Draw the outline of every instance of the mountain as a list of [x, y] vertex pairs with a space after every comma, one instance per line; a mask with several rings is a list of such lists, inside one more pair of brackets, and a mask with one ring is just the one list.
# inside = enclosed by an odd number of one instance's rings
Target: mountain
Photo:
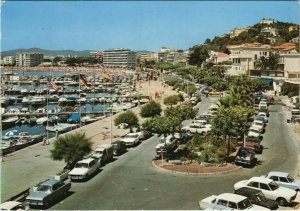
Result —
[[74, 55], [86, 57], [89, 56], [89, 53], [91, 50], [76, 51], [72, 50], [48, 50], [37, 48], [31, 48], [29, 49], [17, 49], [6, 51], [1, 52], [1, 55], [2, 57], [7, 56], [15, 56], [17, 52], [35, 52], [44, 54], [44, 56], [55, 56], [59, 55], [66, 56], [70, 55], [71, 56], [76, 56]]

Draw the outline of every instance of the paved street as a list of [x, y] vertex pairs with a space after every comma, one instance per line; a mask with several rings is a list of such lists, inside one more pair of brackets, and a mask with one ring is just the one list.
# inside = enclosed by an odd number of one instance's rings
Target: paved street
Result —
[[[293, 136], [291, 126], [287, 125], [282, 105], [269, 106], [272, 111], [263, 142], [265, 149], [262, 155], [257, 155], [260, 164], [253, 168], [248, 169], [246, 168], [230, 174], [210, 176], [188, 176], [172, 173], [167, 173], [156, 168], [151, 165], [151, 161], [155, 154], [154, 147], [157, 143], [158, 139], [154, 137], [146, 141], [135, 148], [131, 149], [117, 160], [105, 166], [101, 172], [86, 183], [73, 183], [72, 190], [73, 194], [51, 208], [52, 209], [126, 209], [198, 209], [198, 201], [207, 196], [213, 194], [218, 194], [224, 192], [232, 192], [234, 183], [240, 180], [249, 178], [251, 176], [259, 176], [265, 174], [271, 170], [277, 170], [286, 171], [296, 174], [299, 168], [296, 164], [299, 153], [299, 148], [295, 147], [299, 141], [299, 137]], [[205, 102], [199, 106], [208, 107]]]

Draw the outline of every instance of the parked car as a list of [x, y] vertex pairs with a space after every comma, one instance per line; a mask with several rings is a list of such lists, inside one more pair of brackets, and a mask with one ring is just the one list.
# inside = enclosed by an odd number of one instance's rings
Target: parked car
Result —
[[42, 206], [46, 208], [56, 200], [60, 199], [69, 191], [71, 187], [71, 183], [69, 182], [62, 182], [58, 180], [53, 179], [49, 179], [37, 185], [38, 186], [33, 187], [33, 192], [30, 193], [26, 198], [26, 202], [31, 206]]
[[264, 112], [259, 112], [258, 115], [259, 116], [265, 119], [263, 120], [267, 123], [268, 122], [268, 118], [266, 113]]
[[213, 91], [209, 91], [208, 94], [213, 95], [220, 95], [222, 93], [216, 90], [211, 90]]
[[263, 109], [262, 107], [259, 111], [259, 112], [263, 112], [267, 114], [267, 117], [269, 117], [270, 113], [269, 115], [269, 110], [267, 109]]
[[278, 209], [278, 204], [276, 201], [268, 199], [265, 197], [261, 190], [254, 189], [247, 187], [243, 187], [236, 190], [235, 189], [235, 194], [241, 195], [247, 197], [250, 201], [253, 205], [254, 204], [267, 208], [271, 210], [275, 210]]
[[240, 147], [236, 155], [235, 162], [236, 164], [240, 164], [250, 166], [254, 166], [256, 162], [255, 154], [254, 150], [251, 149], [246, 147]]
[[1, 204], [0, 205], [0, 210], [3, 211], [17, 210], [18, 211], [26, 211], [30, 210], [28, 206], [27, 206], [23, 203], [16, 201], [9, 201], [5, 202]]
[[113, 156], [113, 146], [110, 144], [103, 144], [95, 148], [91, 157], [97, 160], [95, 161], [98, 162], [100, 166], [99, 167], [103, 166], [104, 165], [109, 161], [112, 160]]
[[243, 180], [238, 182], [234, 184], [234, 189], [236, 190], [243, 187], [249, 187], [254, 189], [261, 190], [266, 197], [267, 198], [272, 200], [276, 200], [280, 206], [284, 206], [289, 204], [289, 203], [293, 202], [296, 197], [297, 193], [296, 191], [287, 188], [281, 187], [280, 188], [278, 184], [277, 183], [270, 179], [261, 177], [253, 177], [248, 180]]
[[156, 145], [155, 149], [157, 158], [158, 157], [165, 156], [167, 156], [177, 145], [180, 137], [177, 136], [177, 137], [170, 135], [166, 137], [163, 137], [160, 139], [160, 143]]
[[182, 128], [183, 131], [190, 131], [192, 133], [196, 133], [203, 134], [207, 133], [211, 131], [211, 125], [209, 124], [204, 125], [202, 124], [197, 123], [193, 123], [187, 126]]
[[254, 127], [250, 127], [248, 132], [247, 136], [250, 137], [260, 138], [261, 136], [260, 130], [258, 128]]
[[136, 146], [140, 141], [140, 134], [138, 133], [129, 133], [125, 135], [121, 140], [122, 141], [126, 144], [125, 145], [130, 147], [132, 146]]
[[263, 149], [263, 146], [261, 144], [261, 139], [257, 137], [246, 137], [245, 140], [245, 147], [249, 148], [253, 150], [254, 150], [255, 153], [262, 153]]
[[271, 179], [276, 182], [279, 186], [292, 189], [296, 191], [300, 191], [300, 180], [295, 180], [292, 176], [285, 172], [271, 171], [273, 172], [270, 172], [266, 175], [264, 177]]
[[127, 148], [124, 142], [120, 140], [118, 140], [113, 142], [112, 141], [113, 151], [113, 155], [114, 155], [118, 156], [126, 152], [127, 150]]
[[200, 209], [215, 210], [229, 209], [232, 210], [245, 210], [247, 209], [252, 210], [269, 210], [265, 208], [257, 205], [253, 205], [247, 197], [231, 193], [223, 193], [219, 195], [213, 195], [203, 199], [199, 202]]
[[68, 174], [68, 176], [71, 181], [82, 180], [86, 180], [93, 174], [97, 171], [100, 166], [100, 164], [96, 159], [92, 158], [88, 158], [77, 162], [75, 166]]

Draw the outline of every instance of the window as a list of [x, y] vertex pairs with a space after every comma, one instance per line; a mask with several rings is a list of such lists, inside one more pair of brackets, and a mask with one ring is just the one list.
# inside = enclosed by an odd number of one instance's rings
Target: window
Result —
[[288, 183], [288, 182], [287, 178], [283, 177], [280, 177], [280, 182], [283, 182]]
[[228, 202], [228, 207], [230, 208], [237, 209], [237, 205], [236, 204], [232, 202]]
[[220, 199], [217, 203], [218, 205], [227, 206], [227, 201], [226, 200], [222, 200]]
[[246, 186], [254, 187], [258, 188], [259, 186], [258, 182], [251, 182]]
[[261, 183], [260, 184], [260, 188], [266, 190], [270, 190], [269, 186], [267, 184]]
[[276, 176], [272, 176], [269, 178], [275, 181], [278, 181], [278, 177]]

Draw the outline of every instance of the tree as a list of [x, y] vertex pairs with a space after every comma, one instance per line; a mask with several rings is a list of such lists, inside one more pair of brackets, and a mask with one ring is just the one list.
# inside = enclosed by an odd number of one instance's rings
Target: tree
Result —
[[288, 95], [290, 97], [297, 95], [299, 95], [299, 85], [290, 83], [284, 82], [281, 89], [281, 94], [284, 95]]
[[80, 160], [81, 160], [92, 151], [92, 144], [93, 144], [90, 139], [91, 138], [87, 138], [85, 133], [75, 132], [76, 133], [69, 134], [63, 135], [65, 136], [60, 136], [54, 143], [54, 148], [50, 150], [50, 155], [53, 160], [57, 160], [58, 161], [63, 160], [67, 164], [65, 168], [70, 169], [72, 169], [76, 163]]
[[245, 132], [248, 113], [248, 109], [241, 106], [235, 106], [233, 107], [229, 107], [227, 108], [221, 107], [218, 111], [212, 122], [212, 133], [218, 137], [222, 137], [226, 142], [226, 139], [228, 144], [227, 151], [227, 156], [229, 156], [230, 152], [230, 143], [231, 137], [242, 137]]
[[122, 123], [124, 123], [128, 124], [128, 125], [131, 131], [132, 129], [132, 127], [137, 127], [139, 126], [138, 119], [137, 115], [133, 112], [130, 110], [129, 110], [125, 112], [120, 114], [116, 117], [114, 121], [115, 125], [116, 126]]
[[157, 116], [154, 117], [146, 120], [142, 125], [142, 130], [147, 133], [155, 133], [157, 134], [166, 136], [171, 133], [172, 123], [169, 118]]
[[207, 48], [203, 45], [196, 45], [191, 49], [192, 53], [190, 54], [189, 61], [188, 61], [190, 65], [192, 65], [201, 66], [204, 61], [205, 63], [205, 61], [209, 56]]
[[158, 115], [159, 116], [162, 110], [161, 107], [160, 103], [156, 102], [152, 100], [148, 103], [146, 105], [142, 106], [141, 110], [140, 115], [145, 118], [149, 117], [153, 117]]
[[180, 99], [178, 95], [171, 95], [169, 96], [163, 99], [165, 100], [163, 101], [165, 105], [171, 105], [169, 106], [176, 105], [180, 100]]
[[164, 113], [167, 118], [174, 119], [176, 118], [177, 119], [181, 122], [188, 119], [194, 119], [198, 112], [198, 109], [195, 109], [191, 106], [177, 106], [175, 107], [167, 107], [164, 111]]

